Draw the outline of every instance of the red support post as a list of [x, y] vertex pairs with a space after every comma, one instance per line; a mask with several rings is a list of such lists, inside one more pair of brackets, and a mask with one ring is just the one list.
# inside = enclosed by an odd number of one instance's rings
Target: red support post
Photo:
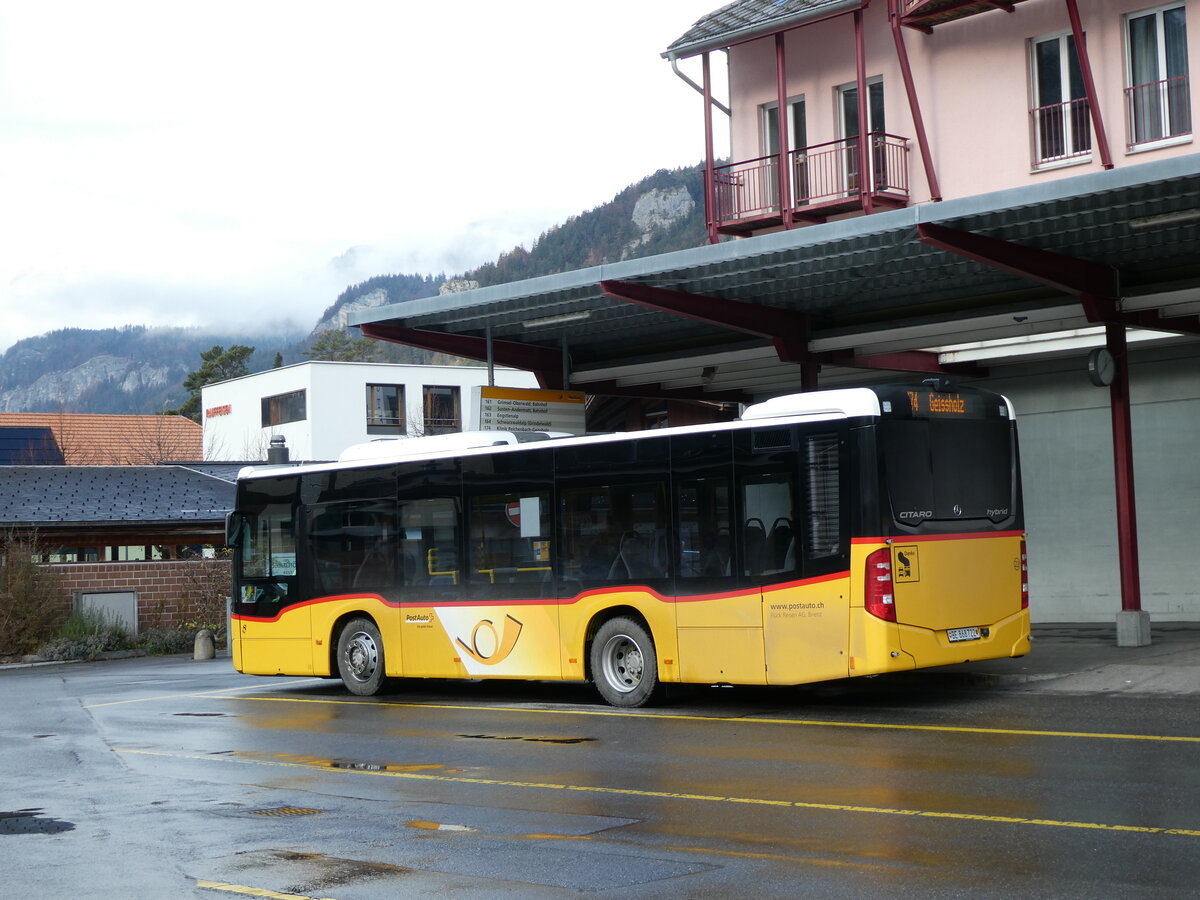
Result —
[[1090, 59], [1081, 23], [1076, 0], [1065, 0], [1082, 76], [1084, 81], [1086, 94], [1103, 168], [1110, 169], [1114, 167], [1100, 108], [1098, 96], [1090, 63]]
[[777, 113], [778, 149], [777, 180], [781, 219], [785, 230], [792, 227], [790, 187], [790, 179], [788, 170], [789, 148], [789, 121], [787, 103], [784, 33], [780, 32], [775, 34], [776, 83], [778, 108]]
[[716, 208], [715, 173], [714, 142], [712, 108], [712, 91], [710, 65], [710, 52], [705, 52], [702, 57], [705, 141], [706, 162], [705, 167], [705, 190], [706, 224], [710, 244], [715, 244], [719, 242], [718, 220], [719, 214]]
[[862, 8], [855, 10], [853, 16], [855, 36], [857, 98], [858, 108], [858, 147], [860, 192], [864, 213], [869, 215], [873, 212], [871, 159], [868, 109], [869, 99], [866, 80], [865, 57], [865, 44]]
[[888, 14], [906, 93], [932, 201], [940, 202], [942, 197], [936, 171], [934, 167], [919, 101], [916, 91], [909, 59], [903, 37], [899, 7], [900, 0], [888, 0], [889, 6]]
[[1134, 475], [1126, 332], [1125, 325], [1109, 323], [1106, 327], [1106, 345], [1116, 364], [1116, 373], [1110, 387], [1118, 546], [1122, 611], [1141, 611], [1139, 562], [1134, 484]]

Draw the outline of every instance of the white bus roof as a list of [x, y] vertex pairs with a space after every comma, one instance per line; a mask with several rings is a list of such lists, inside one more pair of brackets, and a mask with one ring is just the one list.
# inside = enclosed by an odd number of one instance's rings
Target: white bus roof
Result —
[[[349, 447], [333, 462], [249, 466], [240, 470], [239, 479], [340, 470], [375, 464], [481, 455], [496, 450], [503, 452], [531, 445], [553, 447], [583, 443], [607, 443], [666, 435], [696, 434], [739, 429], [777, 418], [781, 424], [790, 421], [814, 421], [881, 416], [881, 405], [875, 389], [863, 387], [791, 394], [747, 406], [738, 420], [633, 432], [619, 432], [579, 436], [550, 432], [475, 431], [411, 438], [382, 439]], [[1014, 417], [1009, 403], [1009, 418]]]

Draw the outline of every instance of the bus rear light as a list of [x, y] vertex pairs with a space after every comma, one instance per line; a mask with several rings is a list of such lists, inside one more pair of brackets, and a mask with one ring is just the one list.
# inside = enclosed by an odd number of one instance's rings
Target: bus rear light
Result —
[[883, 548], [872, 553], [867, 557], [864, 599], [864, 607], [867, 612], [883, 620], [893, 622], [897, 621], [894, 599], [891, 554], [890, 548]]
[[1029, 604], [1028, 569], [1026, 547], [1026, 542], [1023, 537], [1020, 542], [1020, 563], [1021, 585], [1021, 609], [1029, 609]]

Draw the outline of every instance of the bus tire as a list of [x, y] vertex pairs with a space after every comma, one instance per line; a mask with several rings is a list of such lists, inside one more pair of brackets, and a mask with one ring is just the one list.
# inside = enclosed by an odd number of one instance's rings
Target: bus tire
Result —
[[346, 623], [339, 636], [337, 654], [338, 672], [345, 686], [351, 693], [361, 696], [370, 696], [378, 693], [385, 685], [384, 670], [385, 672], [383, 643], [379, 630], [373, 621], [367, 618], [355, 618]]
[[637, 621], [624, 617], [616, 617], [609, 620], [600, 627], [592, 642], [590, 652], [590, 665], [593, 681], [602, 698], [614, 707], [629, 708], [641, 707], [658, 694], [657, 656], [653, 641], [647, 629]]

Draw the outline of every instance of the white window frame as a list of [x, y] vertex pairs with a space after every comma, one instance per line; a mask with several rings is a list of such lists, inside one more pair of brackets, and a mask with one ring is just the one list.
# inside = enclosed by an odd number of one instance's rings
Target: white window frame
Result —
[[[1131, 39], [1131, 22], [1152, 15], [1156, 18], [1157, 55], [1157, 81], [1165, 81], [1167, 69], [1166, 58], [1166, 37], [1163, 13], [1176, 9], [1184, 9], [1186, 26], [1186, 2], [1173, 2], [1154, 7], [1128, 12], [1122, 17], [1122, 26], [1124, 50], [1125, 86], [1129, 89], [1137, 86], [1133, 69], [1133, 49]], [[1127, 153], [1138, 153], [1192, 142], [1195, 123], [1191, 121], [1190, 70], [1187, 109], [1189, 120], [1189, 132], [1140, 141], [1136, 140], [1134, 118], [1129, 108], [1130, 98], [1125, 100], [1127, 133], [1126, 137]], [[1160, 108], [1160, 125], [1169, 122], [1171, 110], [1168, 102], [1164, 101]]]
[[[849, 139], [845, 125], [846, 119], [845, 112], [846, 94], [852, 89], [857, 90], [859, 83], [855, 80], [835, 87], [835, 99], [836, 133], [839, 140]], [[886, 102], [887, 94], [882, 75], [866, 77], [864, 85], [867, 93], [865, 100], [867, 107], [867, 135], [875, 132], [876, 124], [873, 120], [870, 98], [872, 85], [879, 84], [883, 93], [883, 104], [886, 118]], [[858, 154], [857, 149], [853, 155], [848, 154], [843, 158], [842, 165], [843, 189], [847, 196], [858, 193], [860, 188], [851, 188], [852, 176], [858, 173]], [[867, 185], [868, 193], [874, 190], [874, 174], [870, 173]], [[864, 136], [860, 135], [858, 140], [862, 140]], [[863, 102], [863, 98], [859, 98], [858, 102]]]
[[[1060, 66], [1060, 96], [1066, 99], [1062, 103], [1072, 103], [1077, 100], [1090, 101], [1085, 92], [1082, 98], [1071, 98], [1070, 63], [1069, 47], [1073, 37], [1072, 30], [1064, 30], [1030, 38], [1028, 45], [1030, 92], [1032, 166], [1036, 171], [1090, 163], [1093, 157], [1094, 137], [1092, 133], [1090, 106], [1086, 107], [1088, 112], [1084, 126], [1087, 130], [1087, 152], [1074, 153], [1069, 150], [1076, 145], [1078, 135], [1074, 126], [1073, 116], [1068, 113], [1062, 117], [1059, 134], [1064, 152], [1056, 156], [1046, 156], [1042, 140], [1042, 123], [1035, 114], [1043, 105], [1039, 96], [1038, 46], [1049, 41], [1057, 41]], [[1078, 59], [1081, 50], [1077, 46], [1076, 53]]]
[[[804, 167], [805, 155], [795, 151], [805, 149], [797, 146], [797, 138], [795, 126], [796, 108], [800, 107], [805, 129], [805, 143], [807, 147], [807, 107], [805, 95], [799, 94], [788, 98], [786, 122], [788, 135], [788, 148], [792, 163], [789, 173], [791, 201], [793, 206], [803, 205], [801, 201], [807, 202], [809, 187], [807, 183], [807, 174]], [[774, 112], [778, 123], [778, 100], [759, 105], [760, 135], [761, 156], [766, 157], [778, 155], [778, 149], [772, 150], [770, 139], [770, 114]], [[797, 191], [802, 184], [803, 190]]]

